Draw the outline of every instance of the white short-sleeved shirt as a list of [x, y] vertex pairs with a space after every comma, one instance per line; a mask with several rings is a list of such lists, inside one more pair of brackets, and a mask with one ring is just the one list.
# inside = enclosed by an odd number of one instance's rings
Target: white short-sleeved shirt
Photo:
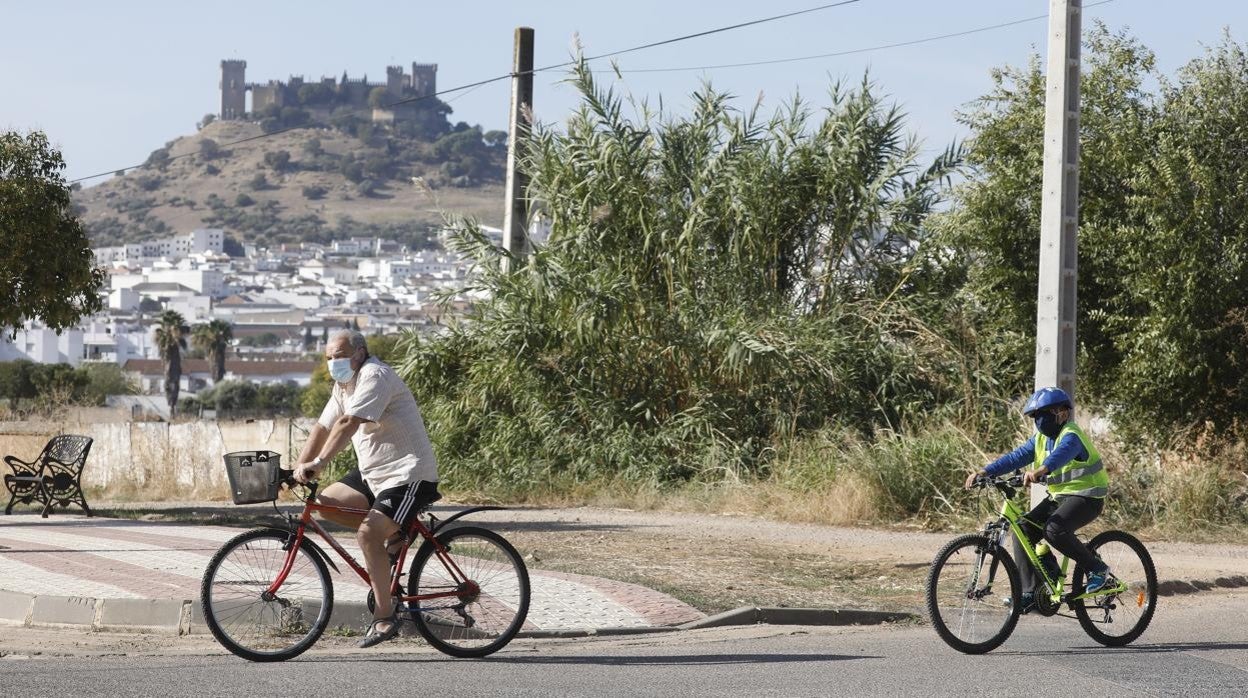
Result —
[[438, 478], [436, 461], [419, 408], [409, 388], [391, 367], [371, 356], [346, 385], [334, 382], [331, 397], [317, 422], [328, 430], [344, 414], [368, 420], [359, 426], [352, 438], [362, 477], [375, 495], [389, 488], [424, 481], [436, 482]]

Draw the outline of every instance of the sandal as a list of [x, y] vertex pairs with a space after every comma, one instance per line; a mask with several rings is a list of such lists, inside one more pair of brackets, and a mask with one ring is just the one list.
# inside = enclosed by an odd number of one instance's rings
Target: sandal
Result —
[[[400, 627], [399, 620], [396, 613], [392, 613], [390, 616], [383, 618], [375, 618], [371, 624], [367, 633], [356, 645], [360, 648], [366, 648], [374, 646], [388, 640], [392, 639], [398, 635]], [[389, 628], [383, 631], [378, 629], [378, 625], [383, 623], [390, 623]]]

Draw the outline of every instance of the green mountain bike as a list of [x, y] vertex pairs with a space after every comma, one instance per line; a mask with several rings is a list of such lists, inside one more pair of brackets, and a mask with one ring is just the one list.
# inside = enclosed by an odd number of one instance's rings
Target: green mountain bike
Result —
[[[982, 533], [959, 536], [944, 546], [932, 562], [926, 585], [926, 606], [931, 623], [940, 637], [953, 648], [968, 654], [986, 653], [999, 646], [1010, 636], [1019, 621], [1022, 590], [1018, 566], [1006, 549], [1014, 536], [1020, 536], [1023, 510], [1013, 501], [1023, 481], [1020, 475], [998, 478], [982, 477], [975, 480], [974, 487], [993, 487], [1005, 498], [999, 519], [987, 523]], [[1045, 616], [1058, 615], [1066, 606], [1091, 638], [1106, 646], [1124, 646], [1136, 640], [1147, 628], [1156, 609], [1157, 583], [1155, 567], [1146, 547], [1135, 537], [1123, 531], [1110, 530], [1097, 534], [1088, 544], [1089, 549], [1111, 567], [1112, 576], [1106, 586], [1094, 593], [1085, 593], [1086, 570], [1077, 564], [1067, 583], [1068, 558], [1063, 557], [1058, 567], [1048, 572], [1034, 546], [1026, 545], [1027, 561], [1035, 571], [1035, 612]]]

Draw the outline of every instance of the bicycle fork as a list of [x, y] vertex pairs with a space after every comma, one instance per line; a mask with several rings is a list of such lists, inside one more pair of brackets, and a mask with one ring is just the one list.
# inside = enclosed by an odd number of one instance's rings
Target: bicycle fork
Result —
[[980, 583], [980, 578], [984, 568], [984, 557], [989, 554], [995, 545], [990, 537], [987, 544], [977, 549], [976, 553], [977, 557], [974, 573], [966, 591], [966, 599], [978, 601], [990, 595], [1000, 561], [997, 556], [991, 555], [991, 562], [987, 571], [987, 578], [981, 588]]

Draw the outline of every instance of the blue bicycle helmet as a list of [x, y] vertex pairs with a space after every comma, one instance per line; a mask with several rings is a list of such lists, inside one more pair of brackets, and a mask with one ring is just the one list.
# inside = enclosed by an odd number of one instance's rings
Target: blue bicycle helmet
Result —
[[1032, 416], [1035, 412], [1052, 407], [1064, 406], [1073, 408], [1073, 402], [1068, 394], [1063, 390], [1057, 387], [1045, 387], [1036, 391], [1027, 402], [1023, 410], [1025, 415]]

